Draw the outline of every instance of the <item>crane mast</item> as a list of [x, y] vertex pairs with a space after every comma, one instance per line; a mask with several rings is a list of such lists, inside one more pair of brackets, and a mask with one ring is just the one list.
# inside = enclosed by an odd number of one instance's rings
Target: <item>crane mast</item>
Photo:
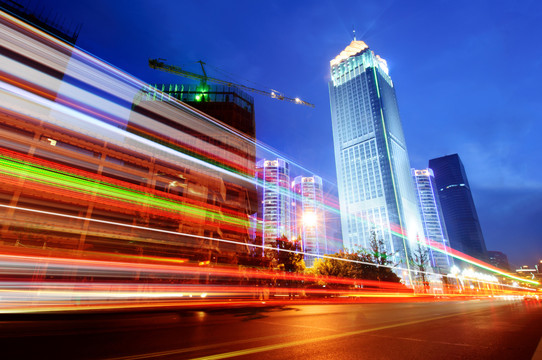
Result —
[[287, 101], [302, 105], [303, 105], [315, 108], [313, 104], [304, 101], [298, 98], [292, 98], [284, 96], [283, 94], [275, 90], [267, 91], [253, 88], [240, 84], [207, 76], [204, 67], [205, 63], [201, 60], [197, 62], [200, 63], [203, 73], [203, 75], [198, 74], [187, 71], [178, 66], [167, 64], [165, 63], [165, 59], [157, 58], [159, 59], [149, 59], [149, 65], [151, 68], [174, 74], [192, 79], [199, 80], [205, 85], [207, 81], [231, 87], [235, 87], [243, 90], [253, 92], [276, 99]]

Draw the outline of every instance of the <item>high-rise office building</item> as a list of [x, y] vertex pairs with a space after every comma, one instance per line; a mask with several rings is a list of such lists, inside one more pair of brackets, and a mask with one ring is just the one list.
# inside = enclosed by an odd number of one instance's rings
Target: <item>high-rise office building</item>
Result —
[[484, 261], [487, 260], [487, 252], [471, 190], [463, 164], [457, 153], [429, 160], [429, 168], [433, 169], [436, 183], [451, 247], [466, 254]]
[[276, 246], [276, 240], [284, 236], [292, 241], [292, 198], [290, 188], [290, 172], [289, 163], [282, 159], [277, 158], [273, 160], [261, 160], [256, 163], [256, 175], [260, 188], [258, 192], [260, 200], [260, 218], [262, 222], [262, 241], [264, 245], [274, 247]]
[[449, 246], [448, 237], [444, 221], [434, 178], [434, 172], [430, 169], [426, 169], [420, 170], [412, 169], [412, 174], [417, 193], [419, 206], [425, 238], [433, 245], [429, 249], [429, 255], [432, 267], [437, 271], [443, 274], [447, 274], [453, 264], [453, 260], [449, 255]]
[[499, 251], [487, 251], [489, 262], [492, 265], [498, 268], [508, 271], [510, 271], [510, 267], [507, 255]]
[[389, 75], [386, 61], [372, 52], [364, 42], [355, 40], [330, 62], [331, 78], [329, 85], [335, 156], [341, 214], [342, 235], [345, 248], [353, 251], [357, 246], [368, 247], [371, 230], [376, 230], [378, 236], [382, 237], [389, 252], [395, 255], [394, 261], [408, 266], [407, 256], [417, 237], [423, 235], [412, 179], [410, 175], [410, 165], [397, 104], [394, 85]]
[[326, 234], [326, 229], [323, 194], [323, 184], [322, 179], [318, 176], [307, 177], [297, 176], [292, 183], [292, 191], [294, 198], [293, 204], [295, 204], [293, 211], [294, 225], [294, 234], [297, 239], [301, 239], [303, 251], [314, 256], [305, 255], [305, 264], [309, 267], [313, 265], [315, 259], [323, 255], [328, 253]]

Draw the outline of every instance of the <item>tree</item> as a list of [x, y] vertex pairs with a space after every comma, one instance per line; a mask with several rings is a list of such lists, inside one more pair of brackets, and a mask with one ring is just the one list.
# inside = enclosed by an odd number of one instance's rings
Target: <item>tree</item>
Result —
[[[263, 248], [259, 246], [249, 246], [252, 245], [256, 245], [256, 240], [249, 240], [248, 252], [244, 253], [238, 255], [238, 264], [242, 266], [249, 267], [265, 268], [269, 268], [272, 257], [266, 256]], [[259, 240], [261, 244], [261, 239], [259, 239]]]
[[305, 266], [303, 255], [300, 253], [302, 250], [300, 241], [290, 241], [284, 234], [281, 238], [277, 238], [276, 245], [277, 250], [268, 251], [267, 255], [271, 260], [272, 267], [288, 272], [304, 272]]
[[394, 265], [390, 258], [391, 258], [386, 249], [382, 239], [377, 239], [376, 232], [371, 232], [370, 249], [361, 249], [351, 253], [345, 252], [341, 252], [331, 255], [330, 258], [317, 259], [313, 267], [313, 273], [318, 276], [330, 276], [354, 279], [383, 281], [387, 282], [400, 283], [401, 279], [393, 272], [392, 268]]
[[429, 283], [427, 279], [427, 275], [426, 273], [429, 262], [429, 257], [426, 250], [422, 248], [421, 244], [418, 240], [416, 249], [412, 255], [412, 259], [411, 263], [418, 273], [418, 277], [421, 281], [423, 292], [427, 292], [429, 287]]
[[341, 252], [333, 254], [328, 258], [321, 258], [316, 260], [313, 266], [313, 273], [322, 276], [330, 276], [355, 279], [363, 279], [364, 265], [358, 262], [361, 261], [359, 253], [350, 253], [341, 251]]
[[369, 243], [370, 253], [370, 259], [372, 263], [379, 265], [389, 266], [393, 264], [393, 263], [390, 259], [391, 256], [388, 254], [382, 238], [381, 237], [377, 238], [376, 230], [371, 230], [371, 235]]
[[366, 279], [391, 282], [399, 283], [402, 280], [393, 272], [392, 267], [396, 266], [391, 259], [392, 255], [387, 252], [383, 239], [381, 237], [377, 237], [376, 231], [372, 229], [370, 237], [368, 250], [360, 250], [362, 261], [376, 265], [365, 265], [366, 274], [364, 278]]

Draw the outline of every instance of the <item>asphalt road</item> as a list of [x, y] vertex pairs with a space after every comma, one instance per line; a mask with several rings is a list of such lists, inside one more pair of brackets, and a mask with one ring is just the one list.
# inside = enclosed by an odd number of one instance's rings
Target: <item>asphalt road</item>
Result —
[[542, 304], [536, 302], [493, 300], [410, 303], [340, 304], [270, 306], [206, 311], [177, 311], [114, 314], [23, 316], [0, 316], [0, 358], [5, 359], [223, 359], [229, 358], [250, 359], [437, 359], [531, 359], [536, 351], [542, 358], [542, 346], [536, 350], [542, 336]]

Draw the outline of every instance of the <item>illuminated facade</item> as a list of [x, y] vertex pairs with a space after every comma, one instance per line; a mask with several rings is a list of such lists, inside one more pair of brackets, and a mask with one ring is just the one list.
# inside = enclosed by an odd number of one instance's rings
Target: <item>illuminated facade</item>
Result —
[[260, 218], [262, 222], [262, 240], [264, 245], [268, 246], [275, 247], [277, 239], [285, 236], [292, 241], [292, 198], [290, 190], [290, 168], [289, 163], [282, 159], [277, 158], [273, 160], [260, 160], [256, 166], [256, 175], [260, 188], [259, 194], [260, 198]]
[[323, 183], [321, 178], [317, 176], [308, 177], [298, 176], [292, 181], [292, 190], [294, 198], [294, 229], [296, 238], [302, 239], [303, 251], [310, 254], [314, 254], [316, 256], [305, 256], [305, 262], [308, 267], [313, 265], [315, 258], [328, 253], [326, 234], [325, 215], [323, 193]]
[[457, 154], [455, 154], [429, 160], [429, 166], [434, 172], [440, 200], [451, 247], [475, 258], [485, 261], [487, 260], [487, 252], [478, 217], [470, 187], [463, 164]]
[[407, 257], [411, 247], [417, 236], [423, 233], [411, 176], [409, 160], [397, 104], [394, 86], [388, 72], [386, 61], [373, 53], [363, 41], [354, 41], [331, 62], [331, 79], [329, 86], [334, 144], [341, 216], [343, 242], [346, 249], [354, 250], [358, 247], [367, 247], [371, 230], [375, 229], [384, 240], [388, 251], [396, 255], [394, 260], [408, 266]]
[[412, 169], [412, 174], [417, 193], [419, 206], [425, 238], [434, 246], [429, 247], [429, 255], [432, 267], [437, 271], [443, 274], [448, 274], [453, 264], [453, 260], [448, 254], [449, 249], [448, 238], [439, 200], [433, 173], [432, 169], [426, 169], [420, 170]]

